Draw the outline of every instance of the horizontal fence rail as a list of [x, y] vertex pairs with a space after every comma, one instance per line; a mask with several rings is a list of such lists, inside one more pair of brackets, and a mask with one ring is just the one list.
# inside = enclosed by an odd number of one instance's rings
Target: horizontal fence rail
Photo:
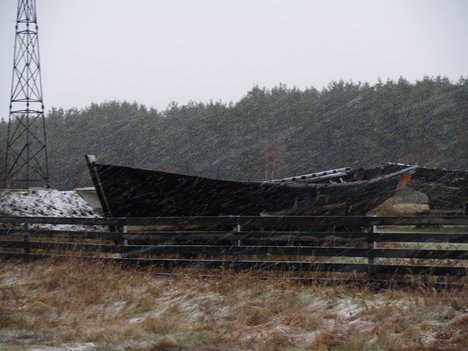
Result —
[[425, 217], [250, 217], [229, 216], [221, 217], [101, 218], [4, 217], [0, 217], [0, 257], [7, 259], [38, 259], [48, 257], [78, 257], [140, 265], [157, 265], [168, 268], [184, 267], [207, 268], [227, 268], [237, 270], [282, 270], [323, 277], [328, 274], [355, 276], [368, 280], [400, 280], [445, 283], [457, 280], [465, 285], [468, 269], [468, 216]]
[[404, 217], [374, 217], [352, 216], [318, 216], [314, 217], [292, 216], [206, 216], [195, 216], [193, 217], [136, 217], [114, 218], [74, 218], [52, 217], [0, 217], [0, 223], [8, 223], [12, 224], [27, 223], [67, 224], [88, 225], [146, 226], [167, 225], [228, 225], [232, 226], [239, 225], [244, 226], [299, 225], [309, 226], [318, 225], [332, 226], [349, 225], [359, 226], [382, 225], [468, 225], [468, 216], [426, 216]]

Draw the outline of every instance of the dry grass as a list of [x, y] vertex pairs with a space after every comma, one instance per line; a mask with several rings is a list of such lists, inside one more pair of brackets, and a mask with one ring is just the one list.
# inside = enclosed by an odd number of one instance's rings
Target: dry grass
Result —
[[258, 279], [254, 274], [216, 271], [221, 276], [208, 278], [195, 274], [189, 276], [163, 277], [156, 275], [156, 269], [125, 268], [77, 260], [64, 261], [44, 261], [33, 263], [16, 263], [3, 261], [0, 276], [0, 349], [49, 351], [76, 350], [134, 350], [151, 351], [174, 350], [434, 350], [468, 350], [468, 295], [466, 290], [437, 292], [432, 290], [389, 290], [373, 291], [365, 287], [305, 285], [296, 284], [280, 274], [272, 274], [269, 280]]

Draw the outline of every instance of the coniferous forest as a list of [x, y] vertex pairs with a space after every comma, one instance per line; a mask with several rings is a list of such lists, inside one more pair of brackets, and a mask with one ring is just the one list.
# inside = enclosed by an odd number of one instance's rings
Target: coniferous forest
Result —
[[[412, 84], [403, 78], [374, 84], [346, 82], [334, 82], [322, 90], [311, 88], [303, 90], [280, 85], [271, 89], [254, 87], [238, 102], [226, 104], [221, 102], [173, 104], [161, 111], [134, 103], [114, 101], [91, 105], [83, 109], [71, 109], [51, 108], [46, 117], [51, 186], [62, 189], [91, 185], [84, 158], [84, 154], [95, 154], [100, 162], [234, 180], [258, 180], [307, 173], [339, 167], [370, 167], [385, 162], [399, 162], [445, 168], [468, 170], [468, 79], [461, 78], [457, 83], [441, 77], [431, 78], [427, 77]], [[6, 143], [7, 123], [5, 119], [0, 125], [0, 150], [3, 156]]]

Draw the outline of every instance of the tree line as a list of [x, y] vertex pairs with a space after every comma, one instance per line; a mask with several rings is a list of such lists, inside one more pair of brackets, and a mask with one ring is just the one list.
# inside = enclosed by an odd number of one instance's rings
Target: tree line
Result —
[[[62, 190], [91, 184], [84, 159], [84, 154], [95, 154], [100, 162], [234, 180], [258, 180], [275, 178], [340, 167], [372, 167], [384, 162], [398, 162], [454, 169], [468, 169], [468, 78], [453, 82], [443, 77], [426, 77], [413, 83], [401, 78], [397, 81], [379, 81], [375, 84], [335, 81], [322, 90], [290, 88], [282, 84], [270, 89], [255, 86], [236, 103], [211, 102], [205, 103], [171, 104], [161, 111], [135, 103], [113, 101], [98, 104], [94, 103], [82, 109], [51, 108], [46, 117], [51, 185]], [[0, 122], [0, 150], [6, 146], [7, 123]]]

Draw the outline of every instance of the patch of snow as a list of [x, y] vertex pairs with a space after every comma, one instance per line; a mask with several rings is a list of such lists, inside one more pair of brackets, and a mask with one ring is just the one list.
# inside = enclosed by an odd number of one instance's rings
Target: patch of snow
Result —
[[124, 301], [118, 301], [112, 304], [114, 305], [112, 306], [115, 310], [119, 311], [123, 309], [126, 305], [127, 303]]
[[423, 343], [424, 344], [429, 345], [435, 342], [436, 340], [436, 338], [433, 332], [429, 331], [421, 331], [420, 338]]
[[135, 324], [143, 322], [146, 318], [144, 317], [139, 317], [135, 318], [132, 318], [126, 323], [131, 324]]
[[337, 309], [337, 315], [342, 318], [348, 319], [353, 317], [362, 311], [362, 307], [355, 303], [350, 299], [344, 299], [344, 300], [337, 304], [335, 308], [336, 311]]
[[76, 343], [74, 344], [66, 344], [59, 346], [36, 348], [31, 349], [31, 351], [84, 351], [91, 350], [96, 348], [96, 345], [93, 343], [84, 343], [80, 344]]

